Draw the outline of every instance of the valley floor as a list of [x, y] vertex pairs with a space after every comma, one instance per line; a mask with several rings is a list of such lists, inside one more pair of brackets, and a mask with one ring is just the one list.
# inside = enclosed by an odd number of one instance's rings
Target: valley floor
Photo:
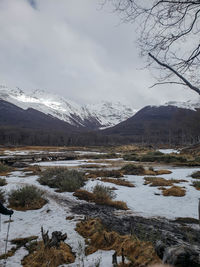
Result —
[[[54, 189], [39, 184], [37, 175], [34, 175], [22, 169], [18, 169], [3, 177], [7, 180], [7, 184], [1, 188], [7, 193], [14, 189], [27, 185], [33, 185], [43, 190], [48, 203], [39, 210], [21, 211], [15, 211], [12, 219], [9, 236], [9, 240], [35, 235], [41, 238], [41, 226], [50, 232], [57, 231], [68, 234], [67, 242], [76, 254], [76, 259], [75, 263], [66, 265], [71, 267], [80, 266], [90, 267], [95, 266], [100, 262], [100, 266], [112, 267], [112, 256], [115, 251], [98, 251], [86, 257], [84, 253], [85, 247], [85, 240], [75, 230], [77, 222], [84, 219], [84, 212], [75, 212], [76, 207], [87, 204], [87, 202], [79, 200], [71, 193], [66, 192], [62, 193], [55, 192]], [[154, 170], [165, 169], [170, 170], [172, 174], [164, 174], [158, 176], [168, 180], [173, 179], [180, 180], [186, 180], [177, 185], [186, 189], [186, 195], [181, 197], [167, 196], [163, 196], [162, 192], [159, 188], [148, 185], [144, 185], [144, 175], [126, 175], [122, 178], [136, 186], [130, 187], [115, 185], [116, 200], [125, 201], [129, 209], [126, 211], [118, 211], [114, 212], [115, 216], [143, 216], [147, 218], [157, 217], [155, 218], [163, 217], [169, 219], [174, 219], [178, 217], [185, 217], [198, 218], [198, 205], [199, 191], [195, 187], [191, 186], [192, 181], [191, 174], [196, 171], [200, 170], [200, 167], [173, 167], [168, 165], [162, 166], [160, 165], [154, 166]], [[42, 168], [64, 166], [70, 168], [75, 168], [83, 171], [83, 166], [97, 165], [105, 169], [118, 169], [126, 163], [122, 158], [96, 159], [92, 158], [90, 159], [88, 155], [101, 154], [100, 152], [76, 151], [80, 155], [87, 155], [87, 158], [83, 159], [63, 161], [59, 161], [37, 162], [33, 164]], [[21, 266], [21, 261], [28, 251], [21, 247], [12, 257], [8, 257], [6, 267]], [[5, 244], [5, 240], [8, 223], [8, 217], [1, 215], [1, 223], [0, 254], [4, 254]], [[113, 183], [103, 182], [98, 179], [89, 179], [83, 189], [91, 192], [96, 184], [102, 184], [113, 188]], [[18, 154], [40, 153], [40, 151], [21, 150], [17, 151], [5, 150], [4, 156]], [[199, 226], [195, 224], [194, 229], [199, 230]], [[13, 246], [9, 242], [8, 250]], [[73, 216], [70, 220], [65, 218]], [[0, 263], [4, 263], [2, 259]], [[170, 188], [166, 185], [165, 188]]]

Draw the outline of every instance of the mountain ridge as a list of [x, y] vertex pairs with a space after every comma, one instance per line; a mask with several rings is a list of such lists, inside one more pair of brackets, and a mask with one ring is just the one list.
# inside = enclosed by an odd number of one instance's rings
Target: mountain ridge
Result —
[[134, 110], [130, 107], [128, 107], [120, 102], [114, 103], [107, 101], [91, 105], [89, 104], [81, 106], [72, 101], [59, 96], [54, 94], [49, 94], [42, 90], [33, 90], [28, 93], [19, 88], [9, 88], [5, 86], [0, 86], [0, 99], [6, 101], [15, 105], [25, 110], [29, 108], [32, 108], [39, 111], [57, 118], [70, 124], [77, 127], [84, 127], [92, 129], [107, 128], [115, 125], [125, 120], [135, 114], [136, 110]]

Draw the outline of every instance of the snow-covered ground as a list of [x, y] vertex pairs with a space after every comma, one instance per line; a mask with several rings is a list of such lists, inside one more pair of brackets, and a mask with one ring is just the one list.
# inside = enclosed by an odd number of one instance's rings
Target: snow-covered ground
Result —
[[[76, 214], [73, 220], [66, 220], [66, 216], [71, 216], [70, 207], [72, 202], [81, 202], [74, 197], [72, 193], [57, 193], [51, 188], [40, 185], [37, 181], [38, 176], [34, 175], [26, 176], [23, 171], [14, 171], [6, 178], [8, 185], [1, 188], [8, 192], [15, 188], [29, 184], [36, 186], [44, 191], [48, 202], [44, 207], [38, 210], [26, 211], [25, 212], [15, 211], [11, 225], [10, 231], [9, 240], [16, 238], [34, 235], [41, 236], [40, 231], [42, 226], [51, 233], [53, 231], [59, 231], [66, 232], [68, 236], [66, 242], [71, 246], [73, 251], [77, 253], [76, 262], [67, 266], [73, 267], [77, 266], [83, 266], [81, 262], [83, 257], [85, 267], [93, 267], [99, 260], [101, 267], [112, 267], [112, 257], [113, 251], [99, 251], [87, 257], [84, 254], [84, 240], [75, 230], [76, 223], [83, 217]], [[134, 188], [125, 187], [116, 185], [116, 200], [121, 200], [126, 202], [129, 208], [134, 214], [138, 214], [149, 217], [156, 216], [162, 216], [167, 218], [184, 217], [189, 217], [198, 218], [198, 204], [199, 192], [194, 187], [190, 185], [193, 179], [189, 176], [195, 171], [200, 170], [200, 168], [174, 167], [167, 168], [173, 172], [168, 175], [158, 175], [167, 179], [184, 179], [188, 181], [177, 185], [184, 186], [187, 194], [183, 197], [166, 197], [162, 196], [162, 192], [156, 187], [152, 187], [148, 185], [144, 185], [144, 176], [128, 175], [124, 178], [135, 184]], [[37, 165], [44, 166], [69, 166], [73, 167], [91, 164], [102, 164], [94, 161], [82, 160], [72, 160], [74, 161], [45, 162], [37, 163]], [[21, 260], [28, 252], [24, 249], [19, 249], [15, 255], [7, 259], [7, 267], [17, 267], [21, 266]], [[7, 223], [8, 217], [2, 215], [2, 219], [0, 237], [0, 254], [4, 254]], [[98, 183], [103, 183], [104, 185], [113, 187], [113, 184], [94, 180], [89, 180], [84, 187], [90, 191]], [[11, 249], [10, 243], [8, 249]], [[158, 193], [161, 195], [154, 195]], [[103, 165], [106, 165], [104, 161]], [[118, 159], [113, 159], [117, 161]]]
[[[50, 161], [35, 163], [34, 163], [30, 165], [34, 165], [49, 167], [56, 166], [56, 167], [60, 166], [58, 167], [72, 167], [88, 165], [95, 165], [97, 164], [94, 160], [94, 162], [90, 162], [93, 160], [88, 161], [86, 160], [64, 160], [62, 161]], [[97, 163], [99, 164], [97, 165], [103, 165], [101, 166], [108, 165], [107, 163]]]
[[[112, 267], [112, 257], [113, 251], [99, 251], [87, 257], [84, 254], [85, 243], [83, 238], [75, 231], [75, 227], [78, 220], [83, 219], [81, 216], [75, 216], [75, 219], [71, 220], [66, 220], [66, 217], [72, 215], [69, 210], [70, 200], [77, 201], [72, 195], [72, 193], [56, 193], [53, 189], [40, 185], [37, 181], [37, 176], [24, 177], [24, 173], [20, 171], [16, 171], [6, 178], [8, 185], [4, 186], [5, 191], [9, 192], [13, 189], [28, 184], [34, 185], [45, 191], [48, 202], [44, 207], [38, 210], [24, 211], [26, 212], [16, 211], [12, 217], [13, 222], [11, 222], [9, 236], [9, 240], [35, 235], [41, 237], [41, 226], [50, 233], [54, 231], [60, 231], [67, 234], [68, 237], [66, 241], [72, 248], [73, 251], [76, 252], [76, 259], [75, 263], [61, 266], [65, 266], [75, 267], [79, 266], [92, 267], [99, 261], [101, 267], [105, 266]], [[9, 267], [21, 267], [21, 261], [28, 252], [22, 248], [16, 252], [14, 256], [8, 258], [6, 266]], [[0, 254], [3, 254], [5, 250], [5, 241], [8, 224], [4, 222], [8, 221], [8, 216], [2, 215], [0, 238]], [[12, 246], [8, 242], [8, 251]], [[4, 262], [1, 259], [0, 264]]]
[[[184, 186], [186, 189], [186, 194], [184, 197], [162, 196], [162, 191], [157, 188], [159, 187], [152, 187], [148, 185], [144, 185], [144, 176], [128, 175], [124, 178], [133, 183], [136, 187], [126, 187], [115, 185], [118, 190], [115, 191], [116, 195], [116, 200], [121, 200], [126, 202], [129, 208], [135, 213], [145, 216], [151, 217], [156, 216], [160, 216], [168, 218], [183, 217], [189, 217], [198, 218], [198, 199], [200, 196], [200, 192], [190, 185], [193, 179], [189, 176], [195, 171], [199, 170], [199, 168], [179, 168], [167, 168], [172, 171], [172, 174], [158, 176], [168, 179], [183, 179], [189, 181], [187, 182], [176, 184], [179, 186]], [[98, 183], [101, 183], [107, 186], [113, 187], [113, 184], [109, 183], [104, 183], [100, 181], [94, 180], [95, 181], [90, 180], [85, 186], [87, 190], [91, 191], [94, 186]], [[153, 193], [158, 193], [161, 195], [156, 195]]]
[[21, 155], [19, 156], [23, 155], [36, 154], [46, 153], [44, 152], [46, 151], [36, 150], [5, 150], [4, 153], [6, 155], [12, 155], [10, 156]]

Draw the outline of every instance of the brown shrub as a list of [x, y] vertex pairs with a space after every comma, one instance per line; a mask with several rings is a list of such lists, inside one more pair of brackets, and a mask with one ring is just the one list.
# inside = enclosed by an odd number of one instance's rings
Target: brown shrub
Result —
[[42, 199], [43, 192], [35, 186], [28, 185], [21, 188], [14, 190], [13, 190], [10, 192], [8, 202], [9, 200], [9, 207], [16, 210], [22, 211], [29, 210], [33, 210], [42, 208], [47, 202], [47, 200], [43, 198]]
[[193, 181], [192, 184], [197, 190], [200, 190], [200, 181], [198, 179], [197, 181]]
[[112, 183], [117, 185], [129, 187], [135, 187], [134, 184], [130, 183], [130, 182], [123, 179], [118, 179], [106, 178], [102, 178], [101, 181], [106, 182]]
[[171, 174], [172, 172], [168, 170], [155, 170], [157, 171], [149, 169], [147, 170], [145, 170], [145, 175], [155, 175], [156, 177], [156, 175]]
[[144, 184], [146, 184], [144, 185], [150, 184], [150, 186], [172, 186], [173, 184], [174, 183], [170, 180], [167, 180], [163, 178], [157, 177], [146, 177], [144, 178], [145, 182]]
[[123, 174], [130, 175], [142, 175], [144, 174], [145, 176], [145, 170], [143, 166], [141, 165], [129, 164], [124, 165], [121, 169], [121, 172], [122, 170]]
[[[115, 250], [118, 256], [123, 254], [136, 266], [147, 266], [154, 263], [159, 263], [160, 261], [154, 249], [152, 244], [149, 242], [144, 242], [127, 235], [122, 236], [117, 233], [113, 231], [111, 232], [107, 231], [100, 221], [99, 219], [92, 219], [78, 223], [76, 227], [76, 231], [88, 240], [88, 245], [85, 250], [86, 256], [95, 252], [99, 249], [108, 251], [109, 250]], [[128, 266], [133, 266], [132, 264]]]
[[185, 189], [178, 186], [172, 186], [171, 188], [163, 190], [163, 196], [171, 196], [180, 197], [185, 196], [186, 192], [186, 191]]
[[169, 170], [159, 170], [155, 171], [156, 173], [156, 175], [171, 174], [173, 172]]
[[9, 174], [12, 170], [13, 170], [15, 169], [5, 164], [0, 163], [0, 174], [1, 176], [5, 176]]
[[22, 265], [25, 267], [47, 267], [45, 266], [52, 267], [56, 267], [65, 264], [73, 263], [75, 261], [75, 257], [70, 247], [66, 244], [62, 242], [61, 243], [59, 248], [52, 247], [49, 249], [44, 247], [44, 245], [42, 241], [38, 243], [37, 250], [25, 257], [22, 261]]
[[115, 208], [117, 209], [128, 210], [128, 208], [125, 202], [121, 201], [114, 201], [111, 199], [107, 197], [103, 198], [98, 198], [95, 194], [82, 189], [78, 189], [73, 195], [82, 200], [85, 200], [89, 202], [93, 202], [97, 204], [110, 206]]
[[200, 171], [197, 171], [192, 173], [191, 177], [196, 179], [200, 179]]
[[77, 197], [77, 198], [81, 200], [85, 200], [89, 202], [93, 202], [94, 201], [94, 197], [93, 193], [87, 191], [82, 189], [80, 189], [76, 191], [73, 195]]

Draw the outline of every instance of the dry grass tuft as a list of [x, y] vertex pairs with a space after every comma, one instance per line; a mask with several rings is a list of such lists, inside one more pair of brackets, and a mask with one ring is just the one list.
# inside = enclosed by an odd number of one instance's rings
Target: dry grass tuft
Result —
[[121, 169], [122, 173], [128, 175], [145, 175], [145, 170], [143, 166], [141, 165], [129, 164], [124, 165]]
[[156, 175], [171, 174], [172, 172], [168, 170], [157, 170], [157, 171], [149, 169], [150, 170], [145, 170], [145, 175], [152, 175], [155, 176], [153, 175], [157, 176]]
[[102, 178], [101, 181], [111, 183], [122, 186], [131, 187], [135, 187], [134, 184], [130, 183], [130, 182], [123, 179], [118, 179], [106, 178]]
[[26, 244], [38, 238], [37, 236], [29, 236], [31, 237], [19, 238], [18, 238], [11, 240], [11, 244], [15, 245], [15, 247], [13, 247], [5, 254], [0, 255], [0, 260], [3, 259], [10, 257], [12, 257], [15, 253], [16, 251], [22, 247], [28, 245]]
[[192, 173], [191, 177], [196, 179], [200, 179], [200, 171], [197, 171]]
[[144, 177], [145, 183], [144, 183], [145, 185], [150, 184], [150, 186], [158, 186], [162, 187], [167, 186], [173, 186], [175, 182], [176, 183], [187, 182], [186, 180], [179, 179], [181, 180], [176, 179], [172, 179], [168, 180], [164, 178], [158, 177]]
[[29, 172], [34, 175], [37, 175], [41, 173], [41, 168], [38, 166], [29, 166], [25, 168], [24, 167], [24, 172]]
[[170, 180], [167, 180], [163, 178], [157, 177], [146, 177], [144, 178], [145, 182], [144, 184], [146, 185], [149, 184], [151, 186], [172, 186], [173, 184], [174, 183]]
[[186, 192], [187, 191], [183, 188], [178, 186], [172, 186], [171, 188], [163, 190], [163, 196], [171, 196], [180, 197], [185, 196]]
[[1, 176], [5, 176], [9, 174], [13, 169], [13, 168], [7, 165], [0, 163], [0, 174]]
[[128, 208], [125, 202], [121, 201], [113, 201], [111, 198], [107, 197], [100, 197], [94, 193], [92, 193], [82, 189], [78, 189], [73, 195], [75, 196], [81, 200], [85, 200], [89, 202], [93, 202], [97, 204], [110, 206], [115, 208], [118, 209], [124, 210], [128, 210]]
[[75, 261], [75, 257], [70, 247], [66, 244], [62, 242], [59, 248], [52, 247], [49, 249], [44, 247], [44, 246], [43, 242], [39, 242], [37, 248], [37, 250], [25, 257], [22, 261], [22, 265], [25, 267], [47, 267], [45, 266], [52, 267], [56, 267], [65, 264], [73, 263]]
[[192, 185], [198, 190], [200, 190], [200, 181], [193, 181]]
[[100, 221], [99, 219], [90, 219], [87, 221], [83, 221], [77, 224], [76, 231], [83, 236], [86, 240], [87, 246], [85, 251], [86, 255], [91, 254], [95, 252], [99, 249], [108, 251], [109, 250], [115, 250], [118, 256], [122, 255], [122, 250], [124, 255], [131, 261], [130, 265], [125, 266], [148, 266], [149, 264], [160, 263], [160, 260], [157, 255], [154, 249], [152, 244], [150, 242], [146, 242], [140, 241], [132, 236], [123, 236], [113, 231], [111, 232], [107, 231]]
[[171, 174], [173, 172], [169, 170], [159, 170], [155, 171], [156, 173], [156, 175]]

